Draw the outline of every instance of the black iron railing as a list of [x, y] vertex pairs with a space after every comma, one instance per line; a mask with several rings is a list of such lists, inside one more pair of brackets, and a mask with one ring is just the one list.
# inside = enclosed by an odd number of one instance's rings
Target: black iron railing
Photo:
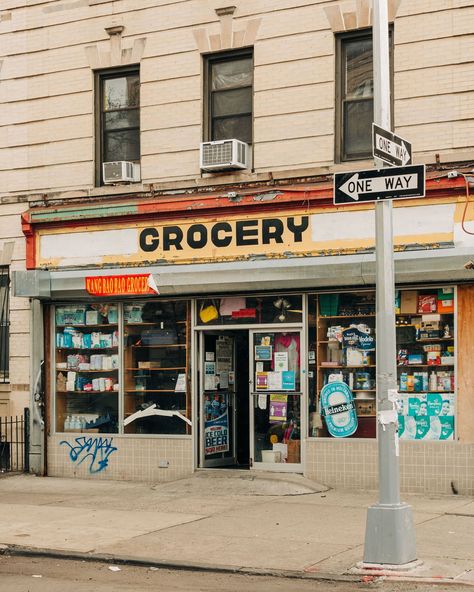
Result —
[[10, 284], [8, 267], [0, 267], [0, 383], [5, 383], [9, 381], [9, 282]]
[[29, 409], [25, 407], [23, 416], [7, 417], [0, 417], [0, 472], [29, 472]]

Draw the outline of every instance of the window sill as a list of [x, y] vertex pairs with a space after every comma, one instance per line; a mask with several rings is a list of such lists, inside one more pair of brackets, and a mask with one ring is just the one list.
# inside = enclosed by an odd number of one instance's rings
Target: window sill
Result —
[[106, 185], [92, 188], [89, 192], [89, 196], [93, 197], [100, 196], [115, 194], [116, 195], [122, 195], [125, 193], [131, 194], [132, 193], [142, 193], [146, 190], [142, 182], [138, 183], [128, 184]]

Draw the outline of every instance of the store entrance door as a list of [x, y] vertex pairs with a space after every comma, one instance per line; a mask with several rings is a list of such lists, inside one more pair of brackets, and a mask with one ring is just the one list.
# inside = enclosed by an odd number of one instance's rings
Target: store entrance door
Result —
[[199, 387], [200, 399], [200, 466], [210, 468], [224, 467], [249, 468], [250, 460], [249, 417], [248, 395], [249, 391], [249, 336], [247, 330], [235, 330], [233, 331], [203, 331], [200, 335]]

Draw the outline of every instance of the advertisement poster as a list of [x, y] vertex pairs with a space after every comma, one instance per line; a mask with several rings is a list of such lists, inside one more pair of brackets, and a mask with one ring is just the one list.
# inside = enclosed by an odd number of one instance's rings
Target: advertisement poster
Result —
[[334, 382], [325, 385], [321, 391], [320, 403], [321, 407], [320, 411], [325, 421], [329, 433], [334, 437], [344, 438], [352, 435], [356, 432], [358, 425], [358, 420], [351, 390], [345, 382]]
[[274, 367], [275, 371], [279, 372], [288, 371], [288, 352], [275, 352], [274, 357]]
[[283, 422], [287, 420], [288, 395], [272, 394], [270, 396], [270, 403], [269, 422]]
[[219, 394], [215, 393], [214, 395], [206, 395], [205, 402], [205, 427], [204, 431], [205, 445], [205, 454], [210, 455], [229, 451], [229, 418], [228, 399], [227, 394]]
[[295, 371], [285, 371], [283, 372], [282, 373], [282, 389], [285, 390], [290, 390], [294, 391], [296, 387], [295, 380], [296, 382], [296, 375]]
[[272, 349], [273, 349], [271, 345], [256, 345], [255, 348], [255, 360], [258, 361], [271, 361], [272, 359]]
[[425, 394], [403, 393], [399, 401], [399, 438], [406, 440], [454, 440], [454, 393], [429, 393]]
[[268, 372], [268, 389], [273, 390], [282, 390], [283, 386], [282, 377], [282, 372]]
[[267, 390], [268, 386], [268, 373], [266, 372], [256, 372], [256, 389], [259, 390]]

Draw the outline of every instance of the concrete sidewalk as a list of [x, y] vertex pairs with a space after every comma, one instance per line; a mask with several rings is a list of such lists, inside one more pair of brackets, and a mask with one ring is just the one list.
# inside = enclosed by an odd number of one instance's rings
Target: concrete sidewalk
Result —
[[[367, 507], [377, 500], [376, 492], [352, 492], [329, 490], [300, 476], [239, 471], [216, 470], [198, 472], [191, 478], [164, 484], [152, 485], [123, 482], [44, 478], [24, 475], [0, 477], [0, 543], [17, 552], [49, 552], [71, 556], [108, 558], [116, 561], [129, 560], [155, 565], [276, 573], [337, 578], [349, 575], [360, 576], [354, 566], [362, 559]], [[412, 504], [416, 525], [418, 557], [424, 564], [409, 572], [396, 575], [397, 579], [474, 584], [474, 499], [457, 496], [404, 496], [402, 500]]]

